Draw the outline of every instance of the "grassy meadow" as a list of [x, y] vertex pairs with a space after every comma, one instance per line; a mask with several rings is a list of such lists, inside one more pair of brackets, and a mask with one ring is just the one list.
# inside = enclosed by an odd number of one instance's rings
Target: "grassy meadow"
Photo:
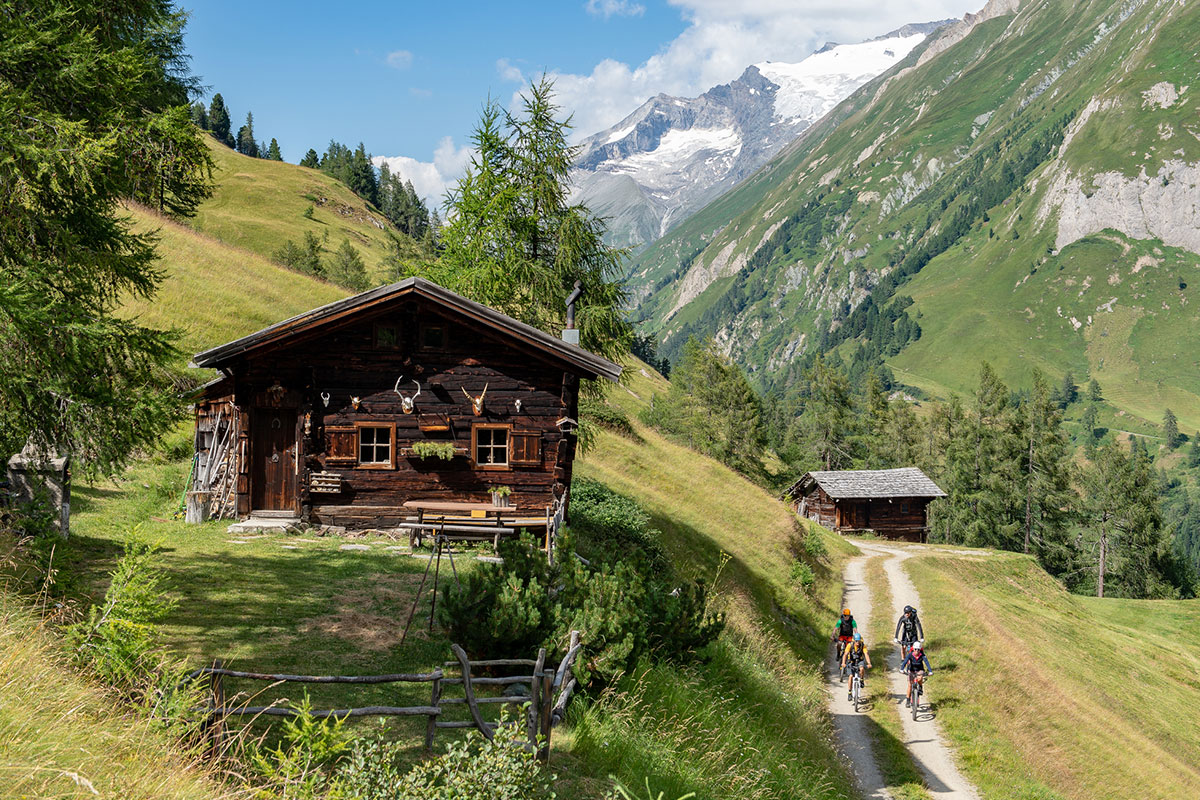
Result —
[[1200, 795], [1200, 741], [1193, 721], [1200, 717], [1200, 601], [1138, 601], [1071, 596], [1029, 558], [1017, 554], [928, 547], [904, 564], [921, 592], [930, 658], [936, 673], [929, 696], [944, 732], [958, 751], [965, 773], [989, 800], [1126, 798], [1180, 798]]

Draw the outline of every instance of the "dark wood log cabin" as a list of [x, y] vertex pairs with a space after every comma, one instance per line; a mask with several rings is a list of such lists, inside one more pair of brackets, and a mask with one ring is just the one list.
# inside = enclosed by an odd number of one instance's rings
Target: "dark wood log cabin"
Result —
[[[621, 366], [417, 277], [327, 305], [195, 356], [192, 366], [219, 370], [223, 376], [205, 386], [197, 404], [196, 481], [213, 516], [275, 518], [354, 529], [391, 528], [413, 518], [412, 500], [490, 503], [490, 490], [509, 487], [512, 516], [546, 521], [547, 511], [564, 496], [571, 480], [580, 379], [619, 379]], [[413, 452], [425, 443], [439, 443], [449, 459]]]
[[947, 495], [917, 467], [884, 470], [816, 471], [807, 473], [785, 492], [797, 513], [837, 532], [871, 531], [887, 538], [911, 541], [925, 541], [929, 531], [927, 508], [930, 501]]

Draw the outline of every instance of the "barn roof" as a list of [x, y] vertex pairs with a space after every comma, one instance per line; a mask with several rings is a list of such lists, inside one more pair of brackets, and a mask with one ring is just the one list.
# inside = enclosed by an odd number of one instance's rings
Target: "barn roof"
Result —
[[947, 494], [942, 490], [917, 467], [881, 470], [814, 471], [807, 473], [787, 490], [788, 495], [806, 494], [815, 483], [833, 499], [866, 499], [900, 497], [943, 497]]
[[372, 309], [405, 296], [417, 296], [524, 343], [534, 349], [556, 357], [575, 367], [583, 377], [603, 377], [616, 382], [623, 368], [607, 359], [551, 335], [419, 277], [410, 277], [402, 281], [370, 290], [320, 307], [267, 327], [257, 332], [197, 354], [192, 359], [191, 366], [215, 368], [262, 348], [343, 320], [349, 316]]

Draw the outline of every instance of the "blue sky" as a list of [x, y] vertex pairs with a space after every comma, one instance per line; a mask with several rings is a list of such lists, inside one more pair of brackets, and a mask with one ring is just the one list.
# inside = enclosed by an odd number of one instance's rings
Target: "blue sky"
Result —
[[825, 41], [851, 42], [878, 35], [905, 23], [959, 16], [982, 5], [982, 0], [556, 0], [552, 2], [434, 2], [284, 3], [207, 0], [191, 5], [186, 39], [194, 70], [211, 90], [222, 94], [238, 127], [253, 110], [258, 138], [277, 137], [288, 161], [297, 162], [310, 146], [321, 152], [331, 138], [355, 146], [360, 140], [376, 156], [391, 156], [422, 193], [435, 196], [461, 171], [469, 155], [465, 143], [488, 93], [507, 105], [529, 79], [545, 71], [555, 77], [564, 108], [574, 113], [580, 137], [613, 125], [654, 93], [693, 95], [734, 78], [749, 64], [764, 60], [800, 60]]

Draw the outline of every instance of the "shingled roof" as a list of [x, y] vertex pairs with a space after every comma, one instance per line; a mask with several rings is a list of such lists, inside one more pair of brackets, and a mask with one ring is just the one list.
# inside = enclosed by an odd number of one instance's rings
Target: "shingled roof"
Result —
[[819, 486], [833, 499], [866, 499], [904, 497], [943, 497], [947, 494], [942, 490], [917, 467], [881, 470], [814, 471], [807, 473], [787, 490], [786, 494], [794, 497], [807, 492], [814, 483]]
[[216, 368], [259, 349], [311, 332], [316, 329], [339, 324], [354, 314], [373, 309], [407, 296], [418, 296], [494, 330], [535, 350], [558, 358], [575, 368], [582, 377], [603, 377], [617, 382], [623, 367], [604, 358], [464, 297], [420, 277], [411, 277], [399, 282], [367, 291], [298, 315], [231, 342], [196, 354], [189, 366]]

